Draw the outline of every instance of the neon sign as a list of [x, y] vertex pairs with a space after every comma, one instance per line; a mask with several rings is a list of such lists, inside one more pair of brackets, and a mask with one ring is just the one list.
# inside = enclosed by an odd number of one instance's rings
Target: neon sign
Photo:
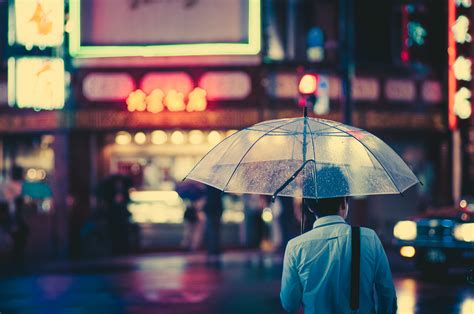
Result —
[[15, 0], [14, 5], [14, 9], [15, 33], [11, 35], [9, 41], [11, 46], [15, 42], [30, 48], [33, 46], [47, 47], [45, 46], [57, 46], [61, 45], [63, 41], [64, 25], [64, 0]]
[[467, 88], [462, 86], [458, 88], [462, 81], [469, 82], [472, 80], [472, 62], [469, 57], [464, 56], [458, 49], [457, 45], [462, 48], [473, 40], [469, 33], [470, 19], [465, 15], [461, 15], [457, 16], [457, 7], [469, 8], [472, 4], [470, 0], [449, 0], [448, 5], [448, 96], [448, 118], [449, 128], [454, 131], [457, 127], [457, 118], [466, 119], [470, 117], [472, 113], [471, 102], [471, 91]]
[[12, 107], [15, 103], [20, 108], [33, 108], [37, 110], [45, 110], [62, 109], [64, 106], [65, 92], [65, 84], [64, 63], [62, 59], [58, 58], [41, 58], [37, 57], [33, 58], [25, 57], [16, 59], [10, 58], [8, 62], [9, 80], [9, 103]]
[[[240, 1], [235, 2], [241, 10], [247, 9], [246, 16], [247, 25], [234, 25], [231, 29], [239, 31], [245, 26], [246, 29], [243, 42], [241, 36], [237, 41], [235, 33], [228, 34], [229, 39], [222, 40], [222, 34], [213, 39], [207, 40], [205, 36], [199, 40], [194, 41], [187, 39], [177, 43], [170, 43], [167, 37], [173, 31], [183, 28], [182, 21], [175, 25], [180, 27], [170, 27], [164, 20], [159, 22], [165, 23], [163, 29], [172, 29], [161, 33], [163, 38], [156, 43], [151, 37], [139, 42], [134, 42], [134, 45], [121, 44], [119, 38], [124, 37], [113, 32], [118, 28], [112, 25], [118, 20], [122, 23], [124, 18], [129, 20], [141, 16], [135, 11], [160, 21], [156, 16], [157, 11], [139, 7], [134, 10], [129, 9], [124, 1], [120, 1], [123, 9], [117, 10], [123, 13], [124, 17], [118, 19], [101, 15], [101, 26], [93, 32], [101, 31], [101, 38], [98, 44], [84, 44], [83, 39], [88, 29], [81, 24], [81, 11], [89, 5], [93, 8], [84, 14], [92, 14], [91, 10], [97, 10], [98, 14], [107, 11], [107, 6], [118, 5], [118, 1], [91, 1], [69, 0], [70, 29], [69, 52], [71, 56], [80, 58], [85, 57], [117, 57], [140, 56], [159, 56], [236, 55], [254, 55], [259, 53], [261, 48], [261, 0], [251, 0], [243, 1], [246, 5], [240, 6]], [[177, 1], [161, 2], [146, 1], [145, 4], [152, 5], [161, 5], [167, 8], [175, 7]], [[200, 16], [198, 9], [192, 10], [188, 8], [186, 14], [195, 14], [195, 18], [205, 20], [207, 16]], [[190, 29], [186, 29], [181, 35], [196, 32], [202, 36], [212, 31], [207, 32]], [[171, 11], [171, 14], [167, 14], [162, 18], [174, 17], [175, 13], [185, 12], [182, 9], [178, 11]], [[198, 3], [202, 6], [220, 4], [220, 2], [203, 2]], [[207, 14], [214, 14], [215, 8], [211, 8], [212, 12], [207, 9]], [[155, 26], [152, 33], [160, 34]], [[138, 40], [139, 34], [135, 34], [134, 40]], [[92, 37], [100, 37], [94, 33]], [[123, 31], [130, 33], [130, 29]], [[227, 29], [225, 26], [219, 30]], [[180, 19], [174, 19], [174, 23]], [[105, 42], [110, 44], [101, 44]]]
[[137, 111], [146, 111], [152, 113], [157, 113], [162, 112], [166, 108], [171, 112], [180, 112], [185, 111], [189, 112], [200, 111], [204, 111], [207, 106], [206, 92], [203, 88], [195, 87], [188, 95], [186, 103], [184, 94], [173, 89], [166, 93], [160, 89], [155, 89], [148, 95], [140, 89], [131, 92], [126, 101], [128, 111], [132, 112]]

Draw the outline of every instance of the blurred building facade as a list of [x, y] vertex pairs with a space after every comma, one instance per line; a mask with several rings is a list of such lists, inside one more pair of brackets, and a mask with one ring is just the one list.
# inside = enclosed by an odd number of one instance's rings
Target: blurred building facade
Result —
[[[27, 214], [32, 234], [29, 253], [39, 256], [66, 255], [71, 242], [98, 206], [96, 188], [101, 181], [113, 174], [124, 173], [131, 177], [135, 191], [131, 194], [133, 220], [142, 227], [144, 246], [149, 248], [178, 246], [183, 205], [173, 192], [176, 185], [207, 150], [232, 132], [264, 120], [299, 116], [302, 112], [299, 102], [298, 82], [305, 73], [315, 74], [318, 79], [318, 91], [311, 115], [343, 122], [343, 96], [340, 39], [342, 1], [311, 0], [159, 1], [9, 1], [0, 0], [1, 27], [0, 118], [1, 167], [3, 180], [9, 180], [14, 165], [24, 168], [27, 183], [47, 186], [29, 198], [34, 205]], [[389, 143], [408, 163], [423, 182], [423, 186], [412, 189], [402, 197], [373, 197], [354, 200], [352, 221], [374, 227], [388, 241], [394, 221], [431, 207], [453, 203], [453, 137], [450, 122], [448, 83], [448, 6], [456, 6], [459, 15], [472, 19], [471, 1], [393, 1], [355, 0], [353, 11], [354, 72], [352, 78], [352, 123], [373, 132]], [[462, 194], [472, 195], [474, 137], [470, 127], [472, 118], [459, 121], [461, 132]], [[240, 203], [231, 196], [225, 202], [224, 220], [228, 222], [228, 245], [232, 245], [242, 219]], [[455, 44], [467, 59], [472, 51], [469, 31]], [[460, 85], [470, 90], [470, 72], [459, 66]], [[167, 210], [154, 215], [151, 211], [164, 204]], [[146, 235], [160, 233], [159, 241]], [[175, 230], [165, 237], [163, 230]]]

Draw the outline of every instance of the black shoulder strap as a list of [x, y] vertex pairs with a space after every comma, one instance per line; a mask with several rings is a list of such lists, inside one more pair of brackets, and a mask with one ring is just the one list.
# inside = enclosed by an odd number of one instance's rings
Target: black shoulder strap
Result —
[[351, 310], [358, 310], [359, 306], [359, 298], [360, 276], [360, 227], [356, 226], [351, 226], [351, 246], [352, 250], [351, 261], [351, 281], [350, 302]]

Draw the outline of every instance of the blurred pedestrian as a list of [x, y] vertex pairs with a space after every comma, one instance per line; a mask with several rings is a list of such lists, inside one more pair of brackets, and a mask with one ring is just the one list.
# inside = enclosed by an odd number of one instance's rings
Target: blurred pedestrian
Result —
[[186, 208], [183, 219], [184, 223], [183, 240], [182, 238], [181, 246], [187, 250], [193, 252], [197, 250], [200, 246], [202, 242], [203, 233], [205, 222], [205, 218], [204, 214], [202, 210], [204, 205], [205, 200], [204, 196], [200, 198], [195, 200], [185, 200]]
[[203, 210], [206, 218], [205, 227], [205, 245], [207, 252], [207, 262], [212, 265], [217, 266], [220, 261], [220, 256], [221, 250], [220, 245], [221, 235], [220, 231], [221, 225], [221, 218], [223, 210], [222, 197], [222, 192], [214, 187], [208, 186], [206, 188], [206, 198]]
[[13, 240], [11, 234], [12, 229], [12, 225], [11, 218], [9, 212], [9, 207], [7, 202], [2, 201], [0, 204], [0, 261], [9, 261], [9, 256], [13, 246]]
[[132, 187], [132, 181], [130, 177], [124, 174], [115, 174], [105, 179], [99, 186], [97, 194], [101, 204], [105, 209], [105, 214], [107, 218], [108, 230], [112, 254], [117, 255], [127, 254], [130, 250], [130, 234], [131, 230], [130, 219], [131, 214], [128, 209], [128, 205], [130, 201], [130, 190]]
[[17, 265], [21, 265], [24, 263], [25, 253], [26, 248], [30, 229], [24, 218], [23, 213], [24, 202], [22, 197], [17, 197], [15, 201], [15, 211], [13, 215], [11, 233], [13, 241], [12, 256], [13, 262]]
[[17, 166], [13, 166], [11, 173], [11, 179], [7, 179], [2, 186], [3, 187], [2, 191], [3, 197], [8, 204], [10, 214], [13, 215], [15, 211], [15, 203], [18, 197], [22, 196], [23, 187], [24, 183], [23, 172], [23, 168]]
[[267, 197], [268, 202], [268, 206], [271, 210], [272, 216], [270, 236], [271, 240], [272, 247], [272, 251], [277, 251], [281, 248], [283, 241], [283, 229], [281, 217], [283, 213], [283, 204], [279, 196], [272, 203], [271, 197]]
[[262, 205], [262, 198], [260, 195], [252, 194], [243, 194], [242, 199], [244, 204], [245, 224], [245, 244], [247, 248], [255, 249], [260, 248], [260, 244], [263, 238], [264, 228], [264, 223], [261, 216], [263, 208]]
[[283, 252], [289, 240], [298, 234], [298, 227], [297, 220], [294, 214], [294, 199], [290, 197], [285, 197], [281, 196], [277, 198], [279, 198], [282, 206], [282, 210], [281, 214], [278, 218], [281, 227], [282, 239], [281, 248]]
[[[295, 313], [303, 304], [305, 313], [351, 313], [354, 307], [358, 307], [359, 313], [397, 313], [396, 295], [389, 264], [381, 242], [373, 230], [367, 228], [353, 229], [360, 230], [360, 252], [360, 256], [354, 255], [359, 264], [351, 264], [353, 239], [351, 228], [345, 221], [348, 211], [348, 204], [346, 196], [323, 199], [304, 199], [305, 203], [309, 209], [317, 218], [312, 230], [301, 235], [289, 241], [285, 253], [280, 297], [283, 306], [288, 312]], [[342, 173], [338, 168], [329, 167], [317, 173], [329, 186], [337, 181], [343, 191], [348, 189], [348, 185]], [[377, 302], [374, 297], [374, 289], [377, 297]], [[357, 265], [353, 272], [352, 265]]]

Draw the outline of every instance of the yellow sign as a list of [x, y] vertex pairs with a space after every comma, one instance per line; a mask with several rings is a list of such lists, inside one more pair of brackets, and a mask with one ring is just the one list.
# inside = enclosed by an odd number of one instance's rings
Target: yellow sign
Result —
[[[64, 0], [15, 0], [14, 6], [15, 32], [15, 38], [14, 42], [28, 47], [37, 46], [43, 47], [50, 46], [57, 46], [61, 45], [63, 41], [64, 25]], [[10, 44], [14, 43], [11, 39]]]
[[11, 59], [9, 61], [9, 84], [13, 90], [9, 95], [15, 99], [9, 99], [10, 104], [15, 104], [20, 108], [29, 108], [50, 110], [55, 109], [60, 109], [64, 107], [65, 93], [64, 64], [62, 59], [56, 58], [28, 58]]

